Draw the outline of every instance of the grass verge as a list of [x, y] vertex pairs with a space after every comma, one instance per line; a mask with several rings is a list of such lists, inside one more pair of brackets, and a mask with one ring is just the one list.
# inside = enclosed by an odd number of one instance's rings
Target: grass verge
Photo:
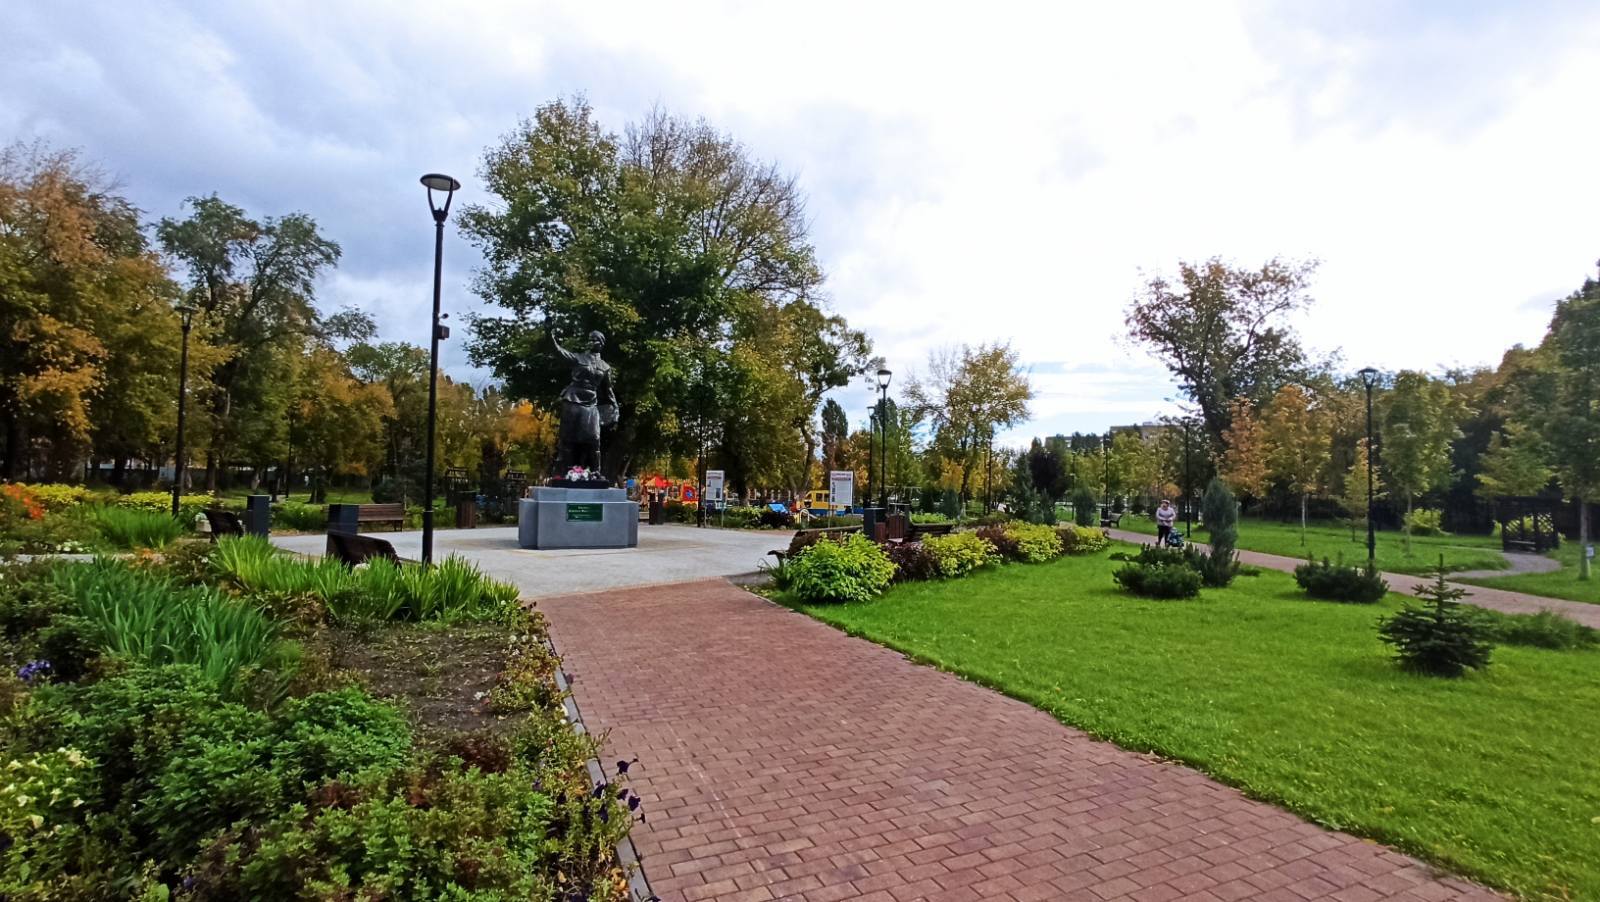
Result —
[[1487, 673], [1453, 681], [1411, 675], [1396, 668], [1377, 637], [1376, 620], [1397, 606], [1396, 596], [1372, 607], [1307, 601], [1286, 574], [1264, 573], [1188, 602], [1137, 601], [1112, 587], [1111, 562], [1101, 555], [1034, 566], [1013, 565], [956, 581], [902, 584], [872, 603], [798, 607], [811, 616], [1002, 691], [1125, 748], [1154, 752], [1190, 764], [1260, 799], [1278, 803], [1317, 823], [1376, 839], [1464, 874], [1533, 898], [1600, 898], [1600, 776], [1592, 751], [1600, 741], [1600, 654], [1500, 647]]

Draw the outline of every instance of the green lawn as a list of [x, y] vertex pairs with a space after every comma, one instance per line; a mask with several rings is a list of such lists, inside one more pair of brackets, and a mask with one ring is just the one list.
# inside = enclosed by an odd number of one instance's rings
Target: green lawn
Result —
[[1511, 575], [1487, 579], [1477, 578], [1460, 580], [1471, 584], [1581, 602], [1600, 603], [1600, 567], [1592, 567], [1591, 579], [1587, 582], [1578, 580], [1578, 563], [1580, 548], [1577, 542], [1565, 542], [1552, 556], [1563, 563], [1561, 570], [1548, 573]]
[[1399, 672], [1375, 633], [1379, 614], [1395, 608], [1396, 597], [1376, 607], [1304, 601], [1289, 576], [1268, 571], [1192, 602], [1143, 602], [1114, 589], [1109, 573], [1116, 564], [1102, 555], [1039, 565], [1012, 565], [957, 581], [902, 584], [869, 604], [801, 607], [807, 614], [1025, 700], [1069, 723], [1130, 749], [1154, 751], [1197, 767], [1255, 796], [1284, 805], [1319, 823], [1383, 841], [1456, 871], [1534, 897], [1600, 899], [1600, 654], [1500, 647], [1489, 671], [1454, 682]]
[[[1400, 573], [1421, 574], [1437, 566], [1442, 553], [1450, 570], [1504, 569], [1507, 565], [1500, 551], [1499, 540], [1488, 536], [1466, 536], [1412, 537], [1410, 554], [1406, 553], [1403, 534], [1395, 531], [1380, 531], [1376, 538], [1377, 563], [1381, 570]], [[1248, 518], [1240, 522], [1238, 548], [1304, 559], [1309, 554], [1317, 558], [1336, 559], [1342, 555], [1346, 562], [1358, 564], [1366, 560], [1365, 528], [1358, 528], [1353, 535], [1348, 525], [1314, 522], [1307, 527], [1304, 545], [1299, 524]], [[1154, 536], [1156, 531], [1153, 519], [1129, 514], [1121, 520], [1122, 528]], [[1206, 531], [1197, 524], [1194, 539], [1206, 541]], [[1177, 527], [1182, 531], [1185, 524], [1180, 520]]]

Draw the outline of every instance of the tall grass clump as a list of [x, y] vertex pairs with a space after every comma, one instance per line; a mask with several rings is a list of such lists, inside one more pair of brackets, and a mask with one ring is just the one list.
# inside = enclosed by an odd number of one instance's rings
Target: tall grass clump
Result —
[[146, 665], [194, 664], [206, 678], [225, 690], [237, 687], [242, 677], [268, 666], [281, 665], [292, 650], [280, 641], [278, 624], [259, 609], [209, 587], [179, 587], [148, 573], [136, 572], [124, 564], [103, 559], [87, 564], [61, 567], [54, 572], [55, 585], [73, 599], [79, 615], [90, 624], [92, 637], [104, 653]]
[[219, 575], [243, 591], [317, 596], [335, 618], [351, 620], [492, 620], [504, 617], [516, 606], [520, 593], [515, 586], [491, 579], [470, 562], [454, 554], [431, 567], [374, 560], [352, 570], [331, 558], [312, 560], [285, 555], [260, 536], [220, 540], [212, 561]]
[[183, 524], [166, 513], [137, 508], [98, 506], [87, 509], [86, 517], [108, 544], [119, 549], [162, 548], [186, 534]]
[[280, 529], [308, 532], [322, 531], [327, 525], [327, 512], [324, 506], [285, 501], [272, 509], [272, 525]]

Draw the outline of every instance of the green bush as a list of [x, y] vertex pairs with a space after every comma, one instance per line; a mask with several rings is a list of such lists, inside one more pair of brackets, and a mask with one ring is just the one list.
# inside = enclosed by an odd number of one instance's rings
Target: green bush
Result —
[[1069, 555], [1085, 555], [1099, 552], [1110, 546], [1110, 540], [1105, 531], [1099, 527], [1089, 526], [1078, 526], [1071, 524], [1062, 524], [1055, 527], [1056, 534], [1061, 543], [1063, 553]]
[[1532, 614], [1514, 614], [1482, 609], [1474, 612], [1486, 626], [1491, 640], [1501, 644], [1533, 647], [1557, 650], [1578, 650], [1600, 647], [1600, 632], [1548, 610]]
[[1236, 550], [1239, 506], [1233, 494], [1220, 479], [1212, 478], [1202, 498], [1202, 518], [1210, 533], [1210, 550], [1201, 567], [1202, 580], [1206, 586], [1216, 588], [1227, 587], [1239, 573], [1239, 562]]
[[326, 506], [285, 501], [273, 508], [271, 514], [272, 526], [282, 530], [308, 532], [323, 531], [327, 526]]
[[1085, 486], [1080, 486], [1072, 493], [1071, 500], [1073, 508], [1075, 525], [1082, 527], [1093, 527], [1098, 525], [1099, 519], [1096, 497], [1092, 489]]
[[955, 578], [963, 576], [977, 569], [999, 563], [1002, 559], [994, 546], [974, 532], [953, 532], [943, 536], [928, 536], [921, 543], [934, 560], [940, 577]]
[[88, 520], [110, 546], [120, 549], [164, 548], [188, 532], [183, 523], [172, 518], [167, 511], [154, 511], [138, 508], [96, 506], [85, 509]]
[[946, 489], [941, 493], [939, 511], [951, 522], [958, 521], [962, 513], [960, 496], [954, 489]]
[[1440, 536], [1446, 534], [1442, 527], [1442, 514], [1440, 510], [1419, 508], [1408, 512], [1403, 519], [1404, 525], [1412, 535], [1423, 536]]
[[786, 573], [789, 590], [802, 601], [808, 603], [865, 601], [881, 593], [889, 584], [894, 574], [894, 565], [880, 547], [861, 534], [852, 534], [842, 539], [815, 542], [786, 564]]
[[918, 525], [940, 525], [953, 523], [954, 520], [939, 512], [912, 512], [910, 516], [910, 523]]
[[1117, 585], [1136, 595], [1156, 599], [1186, 599], [1198, 596], [1202, 583], [1201, 575], [1195, 568], [1185, 563], [1173, 563], [1153, 564], [1130, 562], [1112, 574]]
[[[170, 514], [172, 506], [172, 496], [170, 492], [146, 491], [114, 497], [113, 506], [156, 512], [166, 512]], [[180, 496], [179, 520], [187, 525], [193, 523], [195, 518], [214, 503], [212, 496], [205, 494], [188, 494]]]
[[316, 693], [289, 702], [278, 717], [282, 724], [272, 751], [275, 770], [292, 783], [314, 783], [330, 778], [351, 777], [370, 768], [394, 768], [406, 762], [413, 738], [404, 715], [392, 705], [375, 700], [359, 689], [349, 686], [340, 690]]
[[1493, 627], [1458, 601], [1468, 593], [1448, 584], [1442, 555], [1434, 584], [1417, 588], [1417, 594], [1426, 602], [1421, 605], [1408, 604], [1400, 611], [1380, 623], [1380, 638], [1395, 648], [1396, 658], [1405, 669], [1420, 673], [1451, 678], [1462, 676], [1467, 669], [1482, 669], [1488, 666], [1493, 648]]
[[1310, 561], [1295, 568], [1294, 576], [1297, 583], [1311, 598], [1352, 603], [1374, 603], [1382, 599], [1388, 590], [1388, 585], [1376, 571], [1342, 564], [1332, 564], [1326, 558], [1321, 562]]
[[49, 512], [61, 512], [82, 504], [89, 499], [92, 493], [84, 486], [50, 483], [25, 485], [27, 489]]
[[1003, 528], [1016, 549], [1014, 559], [1022, 562], [1033, 563], [1041, 563], [1053, 560], [1063, 554], [1063, 543], [1053, 526], [1044, 524], [1012, 523]]

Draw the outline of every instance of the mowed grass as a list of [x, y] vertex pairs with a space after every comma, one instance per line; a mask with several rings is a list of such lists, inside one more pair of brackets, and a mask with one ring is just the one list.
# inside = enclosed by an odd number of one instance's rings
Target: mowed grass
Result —
[[1464, 583], [1568, 600], [1600, 604], [1600, 561], [1593, 562], [1591, 579], [1583, 582], [1578, 579], [1578, 565], [1581, 548], [1576, 541], [1568, 541], [1551, 555], [1562, 564], [1561, 570], [1545, 573], [1512, 575], [1490, 578], [1470, 578], [1459, 580]]
[[[1385, 530], [1376, 534], [1377, 563], [1380, 570], [1399, 573], [1423, 574], [1437, 567], [1442, 553], [1449, 570], [1505, 569], [1508, 565], [1500, 550], [1499, 539], [1487, 536], [1412, 536], [1410, 554], [1406, 551], [1403, 533]], [[1366, 557], [1366, 537], [1364, 527], [1358, 527], [1353, 534], [1348, 525], [1314, 522], [1308, 525], [1303, 545], [1299, 524], [1248, 518], [1239, 524], [1239, 548], [1302, 559], [1308, 556], [1336, 560], [1342, 557], [1347, 564], [1364, 564]], [[1122, 528], [1154, 536], [1156, 529], [1152, 518], [1129, 514], [1121, 520]], [[1196, 522], [1194, 540], [1207, 541], [1207, 531]], [[1181, 532], [1185, 527], [1181, 519], [1177, 525]]]
[[1496, 649], [1489, 672], [1454, 681], [1411, 675], [1396, 669], [1376, 633], [1376, 620], [1398, 606], [1396, 595], [1376, 607], [1307, 601], [1286, 574], [1264, 573], [1190, 602], [1141, 601], [1114, 589], [1109, 573], [1117, 565], [1103, 555], [1039, 565], [1012, 565], [957, 581], [902, 584], [873, 602], [841, 606], [802, 606], [801, 611], [1004, 692], [1124, 747], [1177, 759], [1324, 825], [1383, 841], [1453, 870], [1534, 898], [1600, 898], [1600, 652], [1563, 652], [1507, 647]]

